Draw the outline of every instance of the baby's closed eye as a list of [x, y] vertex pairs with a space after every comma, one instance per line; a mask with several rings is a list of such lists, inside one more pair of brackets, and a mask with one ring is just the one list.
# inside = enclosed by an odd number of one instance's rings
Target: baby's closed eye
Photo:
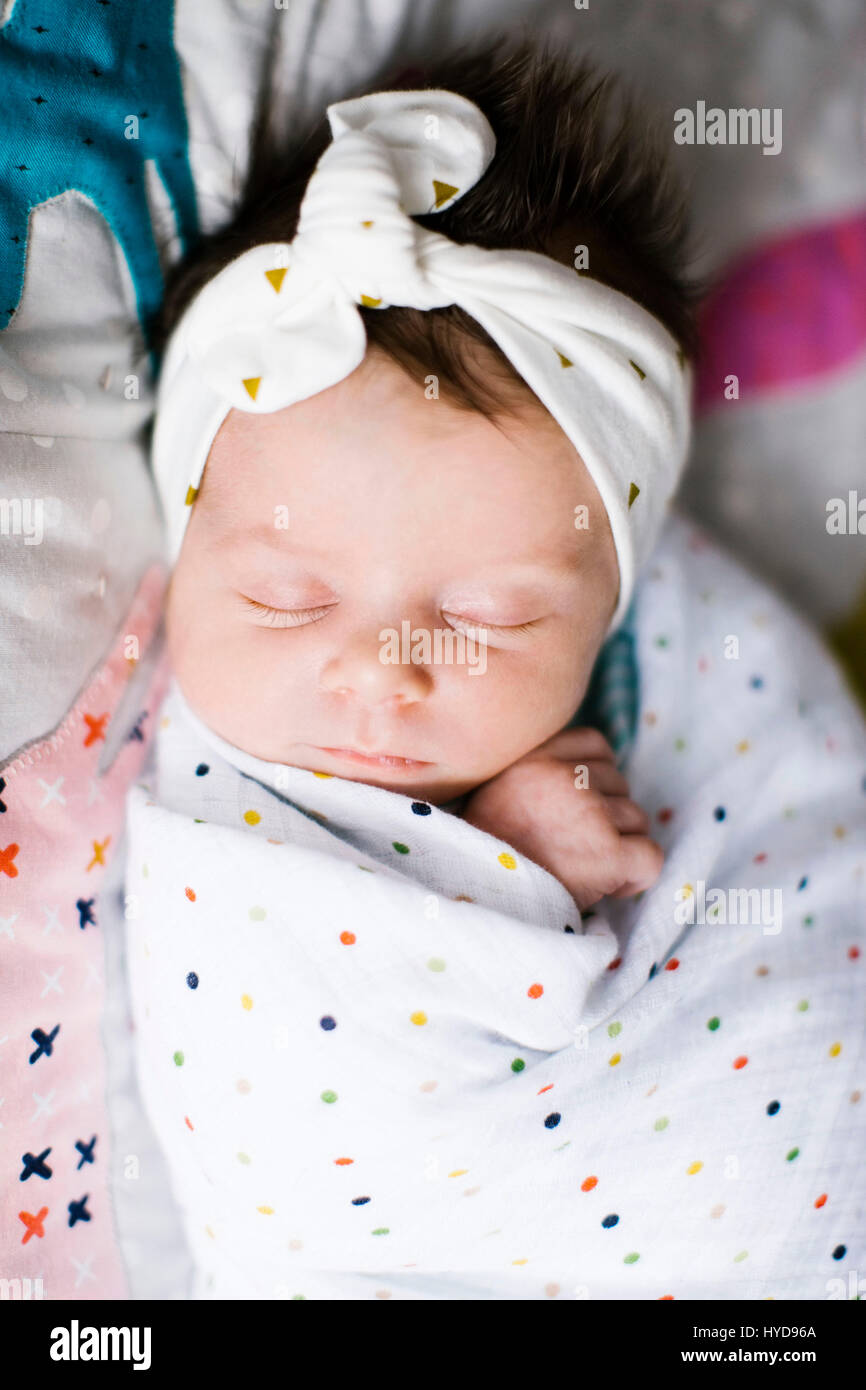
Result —
[[336, 605], [333, 603], [314, 607], [295, 609], [282, 609], [265, 604], [241, 594], [242, 602], [246, 610], [254, 614], [254, 620], [258, 625], [276, 628], [285, 628], [302, 626], [320, 620]]

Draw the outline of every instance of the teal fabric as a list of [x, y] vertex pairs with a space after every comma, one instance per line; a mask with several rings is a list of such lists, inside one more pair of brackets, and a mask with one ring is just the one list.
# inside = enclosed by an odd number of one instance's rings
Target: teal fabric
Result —
[[617, 757], [617, 763], [621, 765], [628, 756], [636, 736], [640, 701], [640, 687], [635, 638], [635, 606], [633, 602], [618, 630], [604, 644], [597, 660], [585, 698], [568, 727], [590, 726], [599, 729], [608, 740]]
[[73, 188], [89, 197], [105, 217], [124, 253], [135, 288], [138, 312], [145, 336], [162, 296], [162, 277], [145, 190], [145, 160], [154, 160], [173, 205], [181, 244], [186, 251], [199, 230], [196, 197], [188, 156], [188, 134], [179, 67], [173, 41], [174, 0], [148, 0], [144, 3], [108, 0], [17, 0], [0, 34], [0, 82], [3, 134], [0, 150], [0, 328], [6, 327], [20, 300], [24, 277], [30, 209]]

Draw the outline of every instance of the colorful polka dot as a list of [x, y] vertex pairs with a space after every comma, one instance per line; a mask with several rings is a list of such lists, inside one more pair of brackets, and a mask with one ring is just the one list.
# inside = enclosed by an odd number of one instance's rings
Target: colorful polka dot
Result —
[[338, 1098], [337, 1093], [334, 1091], [329, 1089], [322, 1092], [320, 1097], [322, 1101], [328, 1104], [334, 1104]]
[[778, 1100], [774, 1100], [767, 1105], [766, 1112], [769, 1116], [773, 1116], [780, 1112], [780, 1103]]
[[414, 814], [422, 816], [426, 816], [431, 814], [432, 809], [430, 805], [424, 802], [414, 801], [411, 805], [411, 809]]
[[543, 995], [544, 991], [543, 985], [536, 982], [529, 987], [527, 991], [528, 997], [535, 999], [539, 998]]
[[516, 859], [509, 852], [502, 852], [498, 857], [498, 861], [505, 869], [512, 870], [516, 869]]
[[195, 775], [199, 777], [207, 775], [210, 769], [206, 763], [199, 763], [195, 770]]
[[708, 1020], [707, 1025], [708, 1030], [715, 1031], [720, 1027], [721, 1020], [717, 1015]]
[[186, 977], [186, 982], [189, 988], [194, 990], [198, 987], [199, 981], [199, 977], [194, 971], [190, 971]]
[[349, 945], [356, 943], [356, 935], [350, 931], [346, 930], [341, 933], [339, 939], [342, 944]]
[[241, 1004], [244, 1010], [248, 1011], [252, 1009], [253, 1005], [252, 997], [249, 994], [245, 993], [241, 996]]
[[254, 826], [261, 822], [261, 815], [256, 811], [251, 809], [244, 812], [243, 819], [249, 826]]
[[335, 1029], [337, 1025], [335, 1019], [329, 1015], [325, 1015], [320, 1020], [320, 1027], [325, 1031], [331, 1031]]
[[510, 1064], [512, 1072], [519, 1073], [525, 1069], [525, 1060], [518, 1058], [514, 1058]]
[[196, 902], [196, 895], [194, 891], [191, 887], [185, 887], [185, 895], [190, 902]]
[[410, 853], [409, 847], [403, 843], [394, 841], [392, 845], [396, 852], [402, 855], [406, 855]]
[[174, 1052], [173, 1056], [173, 1060], [176, 1066], [179, 1067], [183, 1065], [185, 1060], [184, 1053], [179, 1050]]
[[743, 1055], [736, 1058], [733, 1063], [733, 1068], [738, 1070], [744, 1068], [748, 1062], [748, 1057]]
[[561, 1114], [557, 1112], [553, 1112], [545, 1117], [544, 1123], [545, 1127], [549, 1129], [556, 1128], [559, 1124], [561, 1120]]
[[414, 1025], [421, 1026], [425, 1025], [428, 1021], [428, 1015], [423, 1011], [419, 1010], [410, 1015], [410, 1020]]
[[610, 1214], [601, 1220], [601, 1226], [606, 1229], [611, 1229], [617, 1225], [619, 1221], [619, 1216], [616, 1214]]
[[581, 1183], [581, 1190], [585, 1192], [591, 1191], [598, 1185], [598, 1178], [594, 1176], [589, 1176]]

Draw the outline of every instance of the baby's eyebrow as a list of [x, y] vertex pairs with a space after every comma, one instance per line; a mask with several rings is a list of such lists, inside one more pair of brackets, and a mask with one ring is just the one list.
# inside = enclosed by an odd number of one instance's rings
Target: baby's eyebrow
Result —
[[469, 603], [491, 600], [495, 603], [515, 601], [519, 603], [551, 600], [555, 601], [577, 585], [585, 576], [585, 568], [572, 556], [570, 560], [517, 564], [512, 562], [475, 572], [466, 572], [458, 579], [448, 585], [448, 604]]
[[[550, 589], [559, 590], [581, 578], [592, 559], [594, 547], [583, 542], [557, 550], [544, 559], [519, 560], [509, 557], [478, 568], [466, 569], [458, 580], [448, 587], [455, 591], [494, 588], [498, 590], [527, 589], [527, 598]], [[233, 543], [251, 551], [262, 545], [279, 552], [285, 560], [290, 546], [292, 559], [308, 565], [333, 560], [333, 551], [327, 547], [304, 545], [292, 527], [278, 526], [276, 518], [270, 522], [262, 520], [238, 524], [237, 516], [220, 506], [216, 511], [215, 543], [221, 546]], [[227, 526], [219, 525], [226, 517], [230, 520]]]

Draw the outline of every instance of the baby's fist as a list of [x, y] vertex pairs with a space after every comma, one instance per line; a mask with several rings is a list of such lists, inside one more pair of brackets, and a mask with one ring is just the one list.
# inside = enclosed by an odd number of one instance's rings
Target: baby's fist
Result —
[[613, 750], [598, 731], [587, 728], [561, 732], [505, 769], [471, 794], [462, 815], [468, 822], [506, 842], [561, 880], [582, 911], [606, 896], [626, 897], [650, 887], [657, 880], [664, 860], [661, 848], [648, 837], [649, 821], [644, 811], [628, 797], [628, 784], [615, 765]]

